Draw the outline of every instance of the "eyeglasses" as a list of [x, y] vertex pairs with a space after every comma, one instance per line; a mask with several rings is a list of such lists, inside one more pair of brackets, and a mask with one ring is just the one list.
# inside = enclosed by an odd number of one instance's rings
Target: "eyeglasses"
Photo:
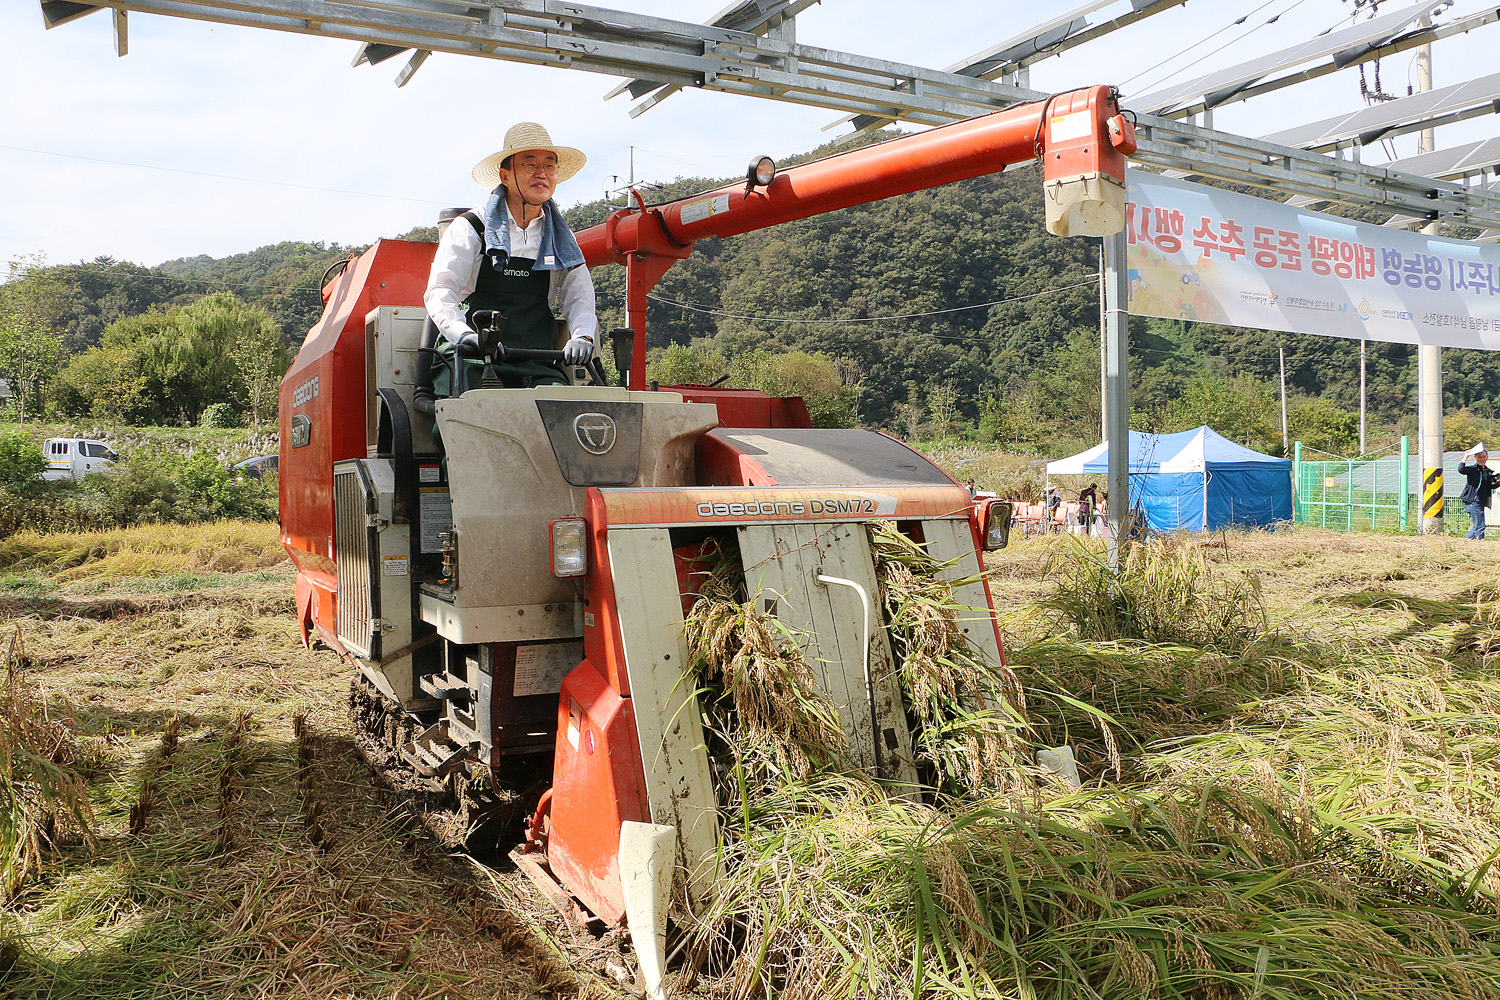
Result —
[[541, 173], [554, 176], [557, 172], [558, 164], [554, 161], [530, 162], [518, 162], [513, 162], [512, 171], [519, 173]]

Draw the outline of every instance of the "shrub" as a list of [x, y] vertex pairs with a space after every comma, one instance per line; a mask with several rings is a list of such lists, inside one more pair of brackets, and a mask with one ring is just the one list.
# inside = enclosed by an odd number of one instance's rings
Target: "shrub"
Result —
[[205, 407], [200, 420], [200, 426], [208, 428], [234, 428], [240, 425], [239, 416], [234, 406], [227, 402], [217, 402]]
[[13, 433], [0, 437], [0, 486], [11, 488], [23, 488], [29, 486], [47, 467], [47, 461], [41, 449], [23, 433]]
[[0, 485], [0, 537], [23, 529], [41, 533], [94, 530], [158, 523], [194, 523], [227, 519], [274, 520], [277, 514], [277, 495], [275, 478], [238, 480], [209, 450], [186, 458], [158, 449], [142, 449], [116, 465], [109, 474], [90, 476], [84, 483], [37, 481], [23, 489]]

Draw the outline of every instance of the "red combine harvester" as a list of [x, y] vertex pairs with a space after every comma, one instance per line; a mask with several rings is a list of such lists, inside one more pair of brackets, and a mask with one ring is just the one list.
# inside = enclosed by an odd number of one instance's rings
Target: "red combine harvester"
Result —
[[[1003, 544], [1003, 518], [991, 525], [952, 478], [898, 441], [871, 431], [813, 429], [802, 401], [741, 390], [686, 386], [647, 389], [644, 370], [646, 292], [701, 236], [734, 234], [1042, 159], [1050, 230], [1061, 235], [1107, 235], [1123, 224], [1125, 156], [1134, 151], [1133, 132], [1109, 88], [1095, 87], [777, 172], [765, 157], [752, 166], [746, 182], [666, 205], [622, 210], [578, 237], [589, 265], [625, 264], [629, 330], [615, 332], [625, 386], [609, 387], [580, 367], [569, 386], [528, 389], [482, 388], [433, 400], [423, 290], [435, 245], [381, 240], [324, 287], [325, 309], [281, 385], [281, 500], [283, 544], [299, 568], [295, 601], [305, 636], [318, 635], [357, 671], [350, 706], [358, 723], [427, 781], [444, 785], [495, 825], [509, 814], [517, 862], [560, 902], [612, 927], [629, 927], [647, 991], [660, 996], [666, 921], [680, 907], [697, 908], [714, 893], [719, 837], [710, 769], [682, 633], [689, 560], [709, 540], [741, 554], [748, 592], [803, 636], [855, 750], [849, 763], [898, 783], [917, 785], [904, 703], [877, 606], [873, 562], [863, 521], [891, 518], [961, 579], [977, 574], [982, 550]], [[965, 623], [974, 647], [999, 660], [999, 632], [983, 620]], [[968, 582], [955, 595], [965, 605], [991, 607], [986, 586]]]

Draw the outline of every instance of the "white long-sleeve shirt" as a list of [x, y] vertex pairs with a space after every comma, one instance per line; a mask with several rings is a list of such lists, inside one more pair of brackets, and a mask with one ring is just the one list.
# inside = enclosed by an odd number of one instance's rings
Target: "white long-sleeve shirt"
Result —
[[[469, 329], [462, 304], [476, 288], [480, 267], [484, 260], [484, 238], [461, 216], [450, 223], [439, 240], [424, 298], [426, 310], [446, 338], [456, 344]], [[594, 289], [588, 267], [581, 265], [568, 270], [549, 271], [549, 304], [560, 311], [573, 337], [584, 336], [597, 343], [597, 320]], [[543, 223], [540, 216], [523, 229], [506, 210], [512, 258], [535, 259], [539, 250]]]

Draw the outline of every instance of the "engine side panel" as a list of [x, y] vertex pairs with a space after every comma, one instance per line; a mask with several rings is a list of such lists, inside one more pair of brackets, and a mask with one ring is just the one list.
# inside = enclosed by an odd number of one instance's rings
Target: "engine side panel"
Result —
[[280, 503], [283, 545], [305, 581], [306, 601], [298, 600], [305, 628], [313, 628], [338, 649], [336, 614], [333, 463], [369, 455], [367, 370], [365, 317], [376, 306], [420, 302], [435, 245], [384, 239], [376, 243], [325, 288], [325, 309], [317, 325], [312, 328], [280, 385]]

